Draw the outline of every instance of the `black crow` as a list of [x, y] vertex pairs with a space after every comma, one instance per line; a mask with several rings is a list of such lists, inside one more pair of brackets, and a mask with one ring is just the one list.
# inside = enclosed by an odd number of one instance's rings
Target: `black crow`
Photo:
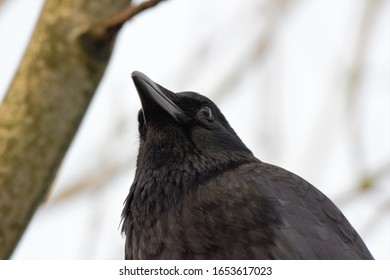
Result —
[[285, 169], [259, 161], [239, 138], [215, 104], [207, 98], [194, 92], [173, 93], [156, 83], [140, 72], [133, 72], [132, 77], [143, 106], [138, 115], [140, 141], [135, 178], [124, 206], [122, 230], [126, 237], [125, 259], [374, 259], [358, 234], [337, 207], [326, 196], [305, 180]]

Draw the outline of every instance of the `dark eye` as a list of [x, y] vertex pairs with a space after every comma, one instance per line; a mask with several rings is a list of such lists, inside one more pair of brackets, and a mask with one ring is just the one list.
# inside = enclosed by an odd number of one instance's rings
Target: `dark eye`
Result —
[[208, 106], [204, 106], [198, 111], [198, 115], [203, 119], [206, 119], [210, 121], [213, 120], [213, 115], [211, 110]]

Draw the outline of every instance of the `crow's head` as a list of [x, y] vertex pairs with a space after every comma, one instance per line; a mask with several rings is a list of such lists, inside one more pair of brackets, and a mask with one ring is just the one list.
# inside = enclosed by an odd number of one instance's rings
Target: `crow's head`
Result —
[[186, 92], [174, 93], [154, 82], [144, 74], [136, 71], [131, 74], [143, 106], [138, 115], [140, 139], [140, 153], [137, 161], [146, 160], [148, 164], [166, 165], [174, 163], [183, 164], [187, 161], [201, 160], [203, 164], [212, 165], [238, 161], [252, 157], [252, 153], [243, 143], [231, 127], [216, 105], [206, 97], [193, 92]]

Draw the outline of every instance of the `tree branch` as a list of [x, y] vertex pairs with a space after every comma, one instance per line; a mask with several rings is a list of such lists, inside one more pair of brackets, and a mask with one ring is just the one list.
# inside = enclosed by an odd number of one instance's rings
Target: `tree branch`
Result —
[[375, 227], [385, 216], [389, 214], [390, 208], [390, 199], [388, 198], [385, 200], [377, 206], [374, 212], [371, 216], [372, 217], [368, 218], [366, 224], [362, 227], [361, 232], [362, 236], [367, 236]]
[[88, 34], [100, 39], [105, 40], [114, 36], [119, 31], [123, 24], [132, 18], [139, 13], [147, 9], [155, 6], [165, 0], [148, 0], [150, 1], [145, 1], [137, 5], [130, 4], [115, 14], [96, 24], [90, 28], [87, 32]]
[[341, 194], [337, 196], [334, 200], [337, 205], [342, 205], [344, 206], [349, 203], [354, 201], [364, 194], [368, 191], [374, 189], [379, 180], [380, 181], [390, 174], [390, 162], [387, 162], [376, 170], [369, 174], [362, 175], [359, 181], [356, 186], [350, 188]]

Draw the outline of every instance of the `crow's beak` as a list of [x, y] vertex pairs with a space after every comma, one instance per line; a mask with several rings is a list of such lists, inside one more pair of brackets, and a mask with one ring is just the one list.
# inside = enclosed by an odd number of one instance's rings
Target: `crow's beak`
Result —
[[158, 111], [158, 107], [162, 109], [170, 115], [177, 121], [185, 119], [186, 117], [184, 113], [174, 102], [176, 95], [172, 92], [168, 90], [154, 82], [144, 74], [135, 70], [131, 75], [141, 101], [144, 115], [146, 122], [151, 118], [158, 118]]

